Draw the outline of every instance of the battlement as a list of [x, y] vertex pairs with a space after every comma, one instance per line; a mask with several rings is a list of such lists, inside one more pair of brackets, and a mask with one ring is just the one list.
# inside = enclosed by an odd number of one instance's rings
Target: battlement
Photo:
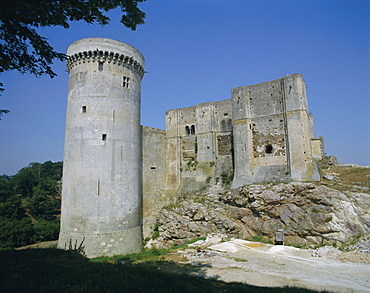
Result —
[[[69, 73], [73, 67], [86, 62], [110, 63], [125, 67], [129, 69], [139, 76], [142, 79], [144, 75], [144, 58], [140, 52], [130, 45], [114, 40], [102, 38], [86, 38], [75, 42], [70, 45], [67, 52], [67, 69]], [[100, 49], [91, 49], [95, 47]]]

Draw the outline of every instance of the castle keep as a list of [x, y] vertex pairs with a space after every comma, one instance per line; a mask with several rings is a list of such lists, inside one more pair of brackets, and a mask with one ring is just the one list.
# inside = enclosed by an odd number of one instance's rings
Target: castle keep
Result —
[[323, 157], [323, 138], [315, 139], [313, 119], [308, 110], [306, 88], [302, 75], [294, 74], [275, 80], [255, 85], [238, 87], [231, 91], [231, 99], [204, 103], [185, 108], [168, 110], [166, 114], [166, 131], [140, 125], [140, 83], [144, 73], [144, 58], [136, 49], [124, 43], [104, 38], [88, 38], [73, 43], [68, 49], [67, 67], [70, 75], [69, 82], [64, 162], [61, 231], [58, 246], [63, 249], [70, 241], [80, 243], [84, 240], [86, 255], [94, 256], [131, 253], [141, 251], [142, 239], [151, 235], [160, 209], [172, 201], [176, 195], [202, 187], [211, 180], [216, 181], [223, 177], [232, 180], [232, 188], [254, 183], [301, 181], [319, 181], [319, 174], [314, 160]]

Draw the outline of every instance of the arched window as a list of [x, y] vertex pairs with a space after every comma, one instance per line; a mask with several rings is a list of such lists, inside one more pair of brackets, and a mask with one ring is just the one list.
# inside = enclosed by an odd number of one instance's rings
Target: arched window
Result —
[[227, 128], [228, 130], [232, 130], [232, 119], [228, 119]]
[[185, 129], [186, 135], [190, 135], [190, 131], [189, 126], [186, 126]]
[[223, 131], [227, 130], [226, 127], [226, 122], [227, 121], [223, 120], [221, 122], [221, 130]]
[[193, 136], [195, 133], [195, 125], [191, 125], [191, 129], [190, 130], [192, 131], [190, 131]]

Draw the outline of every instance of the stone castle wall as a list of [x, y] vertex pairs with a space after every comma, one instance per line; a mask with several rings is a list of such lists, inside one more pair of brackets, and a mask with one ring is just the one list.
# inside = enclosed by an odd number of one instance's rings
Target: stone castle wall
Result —
[[234, 136], [235, 175], [232, 187], [237, 187], [253, 183], [303, 181], [318, 180], [319, 176], [317, 168], [313, 161], [311, 147], [311, 139], [313, 139], [313, 122], [312, 117], [308, 111], [307, 99], [303, 77], [299, 74], [292, 74], [279, 79], [251, 86], [239, 87], [232, 90], [232, 96], [234, 115]]
[[143, 164], [142, 168], [143, 180], [143, 237], [146, 238], [151, 236], [158, 215], [161, 208], [169, 203], [169, 199], [166, 195], [165, 190], [165, 180], [166, 160], [165, 149], [166, 151], [165, 131], [148, 127], [142, 126], [142, 152]]
[[[163, 182], [164, 188], [154, 194], [150, 182], [148, 192], [144, 190], [144, 237], [151, 236], [160, 207], [173, 202], [176, 196], [185, 192], [202, 188], [209, 179], [221, 180], [222, 175], [233, 176], [233, 188], [255, 183], [274, 182], [309, 181], [319, 180], [319, 174], [314, 159], [320, 159], [323, 154], [323, 138], [314, 138], [314, 127], [312, 114], [308, 112], [308, 105], [305, 84], [301, 74], [292, 74], [279, 79], [255, 85], [239, 87], [232, 90], [231, 99], [214, 102], [208, 102], [185, 108], [168, 110], [166, 114], [166, 129], [161, 135], [161, 148], [164, 144], [164, 152], [160, 152], [150, 133], [147, 140], [144, 135], [143, 140], [148, 142], [146, 151], [164, 157]], [[146, 181], [151, 182], [144, 171], [144, 187]], [[147, 159], [144, 154], [144, 166]]]
[[61, 230], [58, 247], [62, 248], [71, 241], [81, 243], [84, 238], [87, 256], [122, 254], [141, 251], [143, 237], [151, 237], [160, 209], [176, 200], [176, 196], [204, 187], [208, 181], [216, 182], [225, 177], [232, 178], [232, 187], [237, 188], [251, 183], [305, 181], [319, 180], [319, 174], [314, 159], [320, 159], [323, 154], [323, 139], [314, 137], [313, 116], [309, 113], [305, 84], [301, 74], [292, 74], [279, 79], [250, 86], [242, 86], [232, 90], [230, 99], [203, 103], [186, 108], [169, 110], [166, 114], [166, 131], [140, 125], [140, 83], [144, 73], [144, 58], [136, 49], [122, 42], [101, 38], [88, 38], [73, 43], [69, 48], [67, 66], [70, 76], [69, 81], [64, 163]]

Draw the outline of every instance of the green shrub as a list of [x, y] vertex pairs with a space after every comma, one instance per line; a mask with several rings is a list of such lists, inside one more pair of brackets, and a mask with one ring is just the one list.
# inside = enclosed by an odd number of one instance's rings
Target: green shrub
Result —
[[0, 216], [0, 250], [18, 247], [26, 245], [33, 243], [33, 239], [34, 231], [32, 223], [29, 218], [25, 218], [20, 220], [14, 219], [9, 219]]
[[34, 241], [37, 242], [46, 241], [57, 240], [59, 235], [60, 225], [59, 221], [51, 222], [45, 221], [42, 221], [35, 223], [33, 227], [35, 232], [34, 237]]
[[273, 244], [273, 242], [269, 240], [262, 236], [253, 236], [251, 240], [252, 241], [264, 243], [271, 244]]
[[228, 174], [225, 172], [224, 171], [221, 175], [222, 182], [225, 184], [230, 184], [232, 182], [234, 174], [233, 173], [229, 174]]
[[332, 219], [332, 216], [325, 218], [325, 222], [328, 223], [331, 221], [332, 221], [333, 217]]

